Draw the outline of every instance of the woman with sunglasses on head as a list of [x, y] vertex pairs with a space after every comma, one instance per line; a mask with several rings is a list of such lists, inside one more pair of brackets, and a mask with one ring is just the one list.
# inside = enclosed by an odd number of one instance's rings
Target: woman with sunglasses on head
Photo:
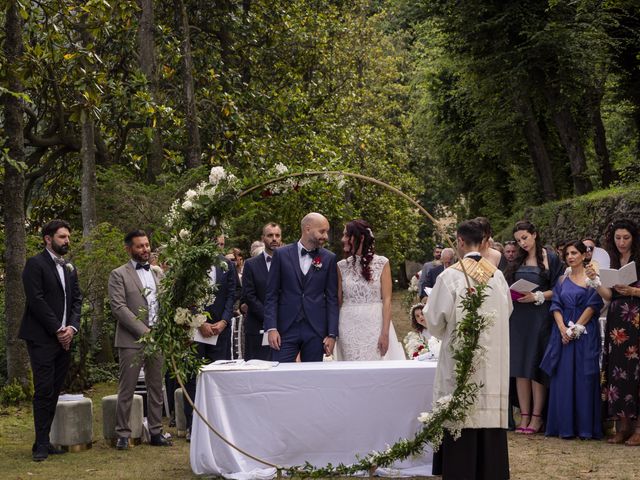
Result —
[[[606, 407], [605, 411], [607, 418], [616, 420], [616, 434], [607, 441], [616, 444], [624, 443], [629, 446], [640, 446], [640, 424], [638, 420], [640, 413], [640, 284], [639, 279], [630, 285], [615, 285], [612, 289], [601, 286], [596, 270], [588, 267], [585, 271], [604, 300], [611, 301], [607, 316], [602, 367], [602, 396]], [[608, 228], [605, 241], [605, 247], [611, 259], [611, 268], [619, 269], [635, 260], [637, 278], [640, 279], [640, 233], [635, 222], [628, 220], [619, 220], [612, 223]]]
[[552, 291], [563, 270], [560, 260], [555, 253], [542, 247], [542, 243], [534, 225], [527, 221], [519, 221], [512, 230], [519, 247], [514, 261], [510, 263], [504, 273], [509, 285], [522, 278], [539, 286], [532, 292], [528, 292], [513, 302], [514, 309], [510, 319], [510, 376], [516, 378], [516, 391], [521, 414], [520, 424], [516, 429], [516, 433], [527, 434], [535, 434], [542, 430], [544, 422], [543, 415], [547, 394], [548, 377], [540, 368], [540, 363], [549, 340], [553, 321], [549, 311], [551, 305]]
[[570, 267], [569, 274], [557, 282], [553, 291], [551, 310], [557, 328], [553, 328], [541, 367], [550, 377], [550, 388], [546, 430], [545, 435], [565, 438], [598, 439], [602, 437], [600, 391], [599, 379], [600, 331], [598, 317], [603, 302], [585, 273], [586, 248], [582, 241], [571, 241], [564, 246], [565, 263]]

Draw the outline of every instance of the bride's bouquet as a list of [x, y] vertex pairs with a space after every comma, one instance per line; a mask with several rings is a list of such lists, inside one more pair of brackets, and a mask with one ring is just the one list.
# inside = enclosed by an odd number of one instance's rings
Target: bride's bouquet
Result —
[[410, 331], [404, 338], [403, 342], [405, 350], [409, 359], [420, 360], [429, 360], [438, 358], [440, 349], [440, 341], [434, 337], [430, 337], [428, 340], [421, 334], [415, 331]]

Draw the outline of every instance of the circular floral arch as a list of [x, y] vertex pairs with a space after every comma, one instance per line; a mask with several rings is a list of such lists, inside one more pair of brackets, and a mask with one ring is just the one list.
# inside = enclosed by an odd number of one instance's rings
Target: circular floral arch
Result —
[[317, 177], [332, 179], [348, 177], [380, 186], [403, 198], [429, 219], [453, 248], [452, 243], [439, 221], [416, 201], [398, 189], [377, 179], [356, 173], [343, 171], [309, 171], [289, 173], [281, 163], [276, 168], [278, 175], [257, 185], [245, 187], [235, 175], [218, 166], [211, 169], [208, 180], [187, 191], [183, 198], [174, 202], [166, 218], [167, 226], [172, 235], [162, 255], [170, 267], [161, 284], [159, 299], [160, 307], [156, 327], [141, 340], [150, 354], [161, 352], [169, 360], [173, 374], [182, 388], [186, 399], [212, 432], [229, 445], [253, 460], [293, 476], [322, 477], [353, 474], [363, 471], [373, 472], [377, 467], [389, 467], [395, 462], [421, 453], [425, 445], [430, 444], [435, 450], [439, 447], [446, 429], [458, 435], [469, 408], [474, 402], [480, 386], [470, 381], [477, 356], [480, 352], [479, 337], [489, 321], [478, 311], [485, 297], [485, 285], [481, 284], [473, 288], [466, 273], [468, 291], [462, 302], [465, 316], [457, 325], [452, 344], [452, 354], [455, 361], [456, 386], [452, 395], [437, 400], [431, 412], [422, 413], [418, 418], [423, 425], [413, 439], [403, 439], [381, 452], [370, 452], [355, 459], [351, 465], [331, 465], [317, 467], [307, 463], [301, 466], [282, 466], [273, 464], [254, 455], [233, 444], [214, 428], [196, 407], [184, 388], [184, 380], [197, 372], [202, 365], [192, 341], [193, 331], [207, 320], [203, 305], [208, 304], [215, 293], [207, 280], [207, 273], [213, 264], [226, 268], [226, 263], [220, 259], [220, 250], [214, 239], [222, 230], [225, 213], [230, 211], [233, 203], [266, 187], [290, 179]]

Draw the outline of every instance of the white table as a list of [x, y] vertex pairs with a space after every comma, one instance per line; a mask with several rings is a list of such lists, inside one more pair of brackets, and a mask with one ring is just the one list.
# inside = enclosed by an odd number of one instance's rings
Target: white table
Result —
[[[280, 466], [302, 465], [306, 461], [318, 466], [354, 463], [357, 453], [362, 456], [373, 450], [382, 451], [402, 438], [412, 438], [421, 426], [417, 419], [419, 414], [430, 409], [436, 362], [400, 361], [374, 362], [330, 362], [281, 364], [271, 370], [202, 372], [199, 377], [195, 404], [212, 425], [237, 446], [258, 457]], [[194, 411], [190, 456], [192, 470], [197, 474], [213, 474], [235, 479], [272, 478], [276, 470], [248, 458], [219, 440]], [[400, 475], [431, 475], [431, 452], [426, 448], [422, 456], [408, 459], [392, 467], [394, 472], [384, 471], [378, 473]]]

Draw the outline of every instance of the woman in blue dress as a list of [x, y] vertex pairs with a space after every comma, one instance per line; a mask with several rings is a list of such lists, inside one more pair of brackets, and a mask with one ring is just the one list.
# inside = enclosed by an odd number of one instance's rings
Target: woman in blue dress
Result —
[[600, 332], [598, 317], [603, 301], [595, 289], [591, 287], [585, 271], [586, 246], [580, 241], [574, 241], [567, 244], [564, 251], [565, 261], [571, 269], [571, 273], [562, 281], [558, 281], [554, 289], [551, 309], [556, 323], [540, 367], [550, 376], [550, 388], [546, 431], [544, 435], [565, 438], [602, 439], [600, 388], [599, 378]]

